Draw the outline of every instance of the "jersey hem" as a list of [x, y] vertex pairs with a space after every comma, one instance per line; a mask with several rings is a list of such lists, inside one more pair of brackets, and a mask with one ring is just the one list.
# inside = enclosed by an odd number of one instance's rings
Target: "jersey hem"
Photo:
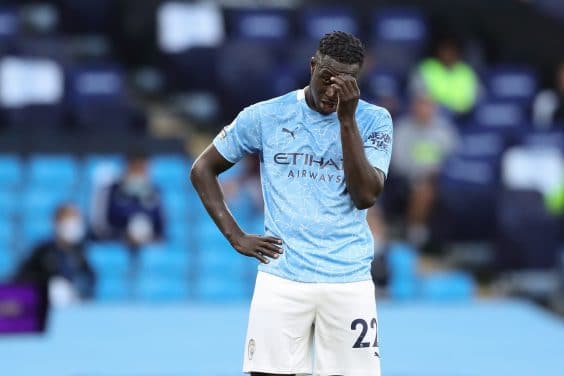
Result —
[[243, 368], [243, 373], [248, 374], [252, 372], [268, 373], [273, 374], [289, 374], [287, 375], [296, 374], [300, 375], [304, 374], [307, 375], [311, 375], [313, 374], [313, 370], [309, 369], [296, 370], [294, 369], [290, 370], [286, 369], [266, 368], [246, 367], [248, 368]]
[[261, 272], [273, 275], [280, 278], [291, 281], [301, 283], [309, 283], [313, 284], [317, 283], [338, 284], [342, 284], [360, 282], [369, 281], [373, 279], [369, 273], [367, 276], [360, 276], [358, 277], [340, 281], [330, 280], [325, 279], [317, 280], [309, 280], [289, 278], [288, 276], [273, 270], [265, 270], [258, 267], [258, 271]]

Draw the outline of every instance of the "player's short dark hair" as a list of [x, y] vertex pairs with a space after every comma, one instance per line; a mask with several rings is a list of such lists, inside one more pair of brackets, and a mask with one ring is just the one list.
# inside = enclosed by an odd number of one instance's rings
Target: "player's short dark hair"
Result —
[[126, 161], [129, 163], [142, 162], [147, 161], [149, 157], [147, 153], [142, 148], [138, 147], [133, 147], [128, 150], [126, 157]]
[[325, 34], [322, 38], [319, 43], [318, 51], [320, 54], [328, 56], [341, 63], [348, 64], [357, 64], [362, 65], [365, 53], [365, 48], [361, 41], [352, 34], [347, 32], [337, 31]]

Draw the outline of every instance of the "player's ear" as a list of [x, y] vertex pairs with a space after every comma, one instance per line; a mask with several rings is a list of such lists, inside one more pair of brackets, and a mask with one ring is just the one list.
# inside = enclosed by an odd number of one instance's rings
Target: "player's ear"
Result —
[[310, 62], [310, 73], [312, 76], [317, 62], [317, 61], [315, 56], [312, 56]]

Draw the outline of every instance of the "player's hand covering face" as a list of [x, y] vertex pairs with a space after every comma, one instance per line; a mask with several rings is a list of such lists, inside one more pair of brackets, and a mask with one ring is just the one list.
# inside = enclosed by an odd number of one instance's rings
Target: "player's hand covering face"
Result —
[[[317, 54], [312, 60], [311, 65], [311, 77], [309, 90], [312, 103], [307, 103], [321, 114], [327, 115], [336, 111], [338, 106], [339, 96], [343, 97], [347, 95], [353, 96], [356, 87], [357, 104], [360, 93], [355, 82], [361, 67], [357, 64], [348, 64], [340, 63], [330, 57]], [[352, 87], [343, 86], [349, 81]], [[356, 103], [352, 111], [353, 116], [356, 108]], [[333, 78], [340, 78], [334, 82]], [[344, 107], [352, 107], [352, 104]]]
[[360, 96], [360, 91], [358, 87], [356, 79], [353, 76], [341, 74], [341, 75], [331, 77], [332, 87], [336, 92], [338, 98], [337, 109], [338, 116], [340, 120], [346, 120], [353, 119]]

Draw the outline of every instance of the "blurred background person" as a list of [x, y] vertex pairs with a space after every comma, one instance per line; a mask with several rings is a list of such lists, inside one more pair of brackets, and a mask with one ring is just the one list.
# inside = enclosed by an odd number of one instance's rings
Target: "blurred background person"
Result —
[[410, 84], [412, 93], [419, 95], [425, 93], [433, 100], [457, 117], [462, 117], [470, 112], [474, 107], [478, 98], [480, 85], [478, 77], [473, 68], [462, 59], [460, 43], [454, 38], [449, 37], [439, 40], [434, 50], [434, 55], [423, 60], [416, 68]]
[[391, 162], [394, 173], [400, 180], [400, 186], [404, 187], [406, 208], [405, 209], [406, 237], [410, 242], [419, 247], [424, 246], [429, 239], [429, 220], [436, 197], [436, 179], [444, 160], [455, 151], [459, 142], [457, 130], [450, 121], [439, 113], [437, 106], [429, 97], [421, 94], [412, 99], [410, 113], [402, 118], [398, 119], [394, 132], [394, 151]]
[[564, 128], [564, 59], [559, 65], [555, 73], [555, 79], [553, 88], [541, 91], [536, 97], [534, 101], [533, 112], [533, 120], [537, 126], [544, 128], [551, 126], [550, 125], [555, 124], [561, 128]]
[[95, 275], [84, 254], [85, 226], [81, 213], [74, 205], [64, 204], [57, 209], [53, 219], [54, 223], [54, 233], [50, 239], [34, 247], [29, 256], [18, 268], [13, 278], [16, 283], [33, 283], [42, 291], [48, 293], [50, 304], [61, 305], [91, 298], [93, 297], [96, 279]]
[[160, 191], [150, 178], [148, 171], [148, 159], [145, 153], [138, 151], [133, 151], [128, 155], [125, 170], [122, 176], [97, 195], [106, 197], [98, 201], [101, 205], [95, 209], [102, 213], [94, 217], [100, 218], [104, 221], [103, 225], [98, 224], [96, 228], [108, 228], [107, 239], [120, 239], [125, 241], [134, 248], [144, 244], [159, 240], [163, 237], [164, 225]]

